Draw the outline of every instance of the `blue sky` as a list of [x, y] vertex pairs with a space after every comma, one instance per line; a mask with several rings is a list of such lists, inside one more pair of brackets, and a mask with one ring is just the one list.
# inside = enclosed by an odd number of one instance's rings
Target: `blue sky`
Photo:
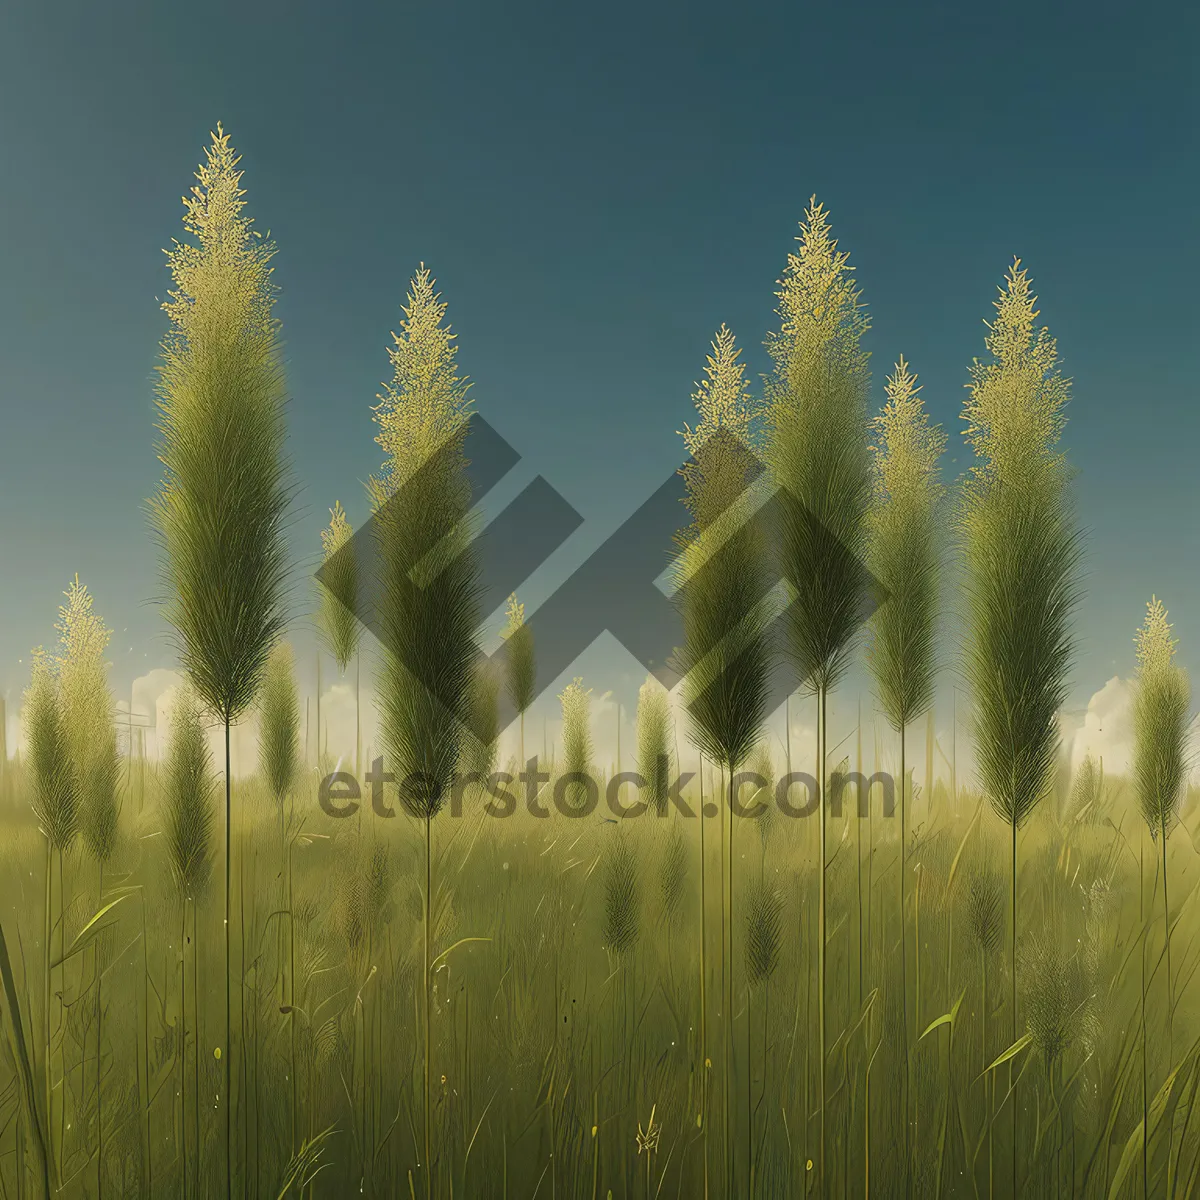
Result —
[[159, 588], [144, 507], [159, 478], [153, 451], [153, 376], [166, 280], [161, 249], [180, 231], [181, 197], [218, 119], [243, 155], [252, 214], [274, 236], [290, 377], [290, 452], [301, 491], [292, 536], [298, 562], [314, 556], [328, 507], [340, 498], [356, 522], [366, 513], [361, 482], [379, 465], [370, 415], [409, 278], [423, 260], [437, 276], [480, 410], [525, 456], [512, 483], [542, 472], [587, 519], [584, 528], [529, 583], [534, 603], [613, 529], [679, 461], [681, 427], [714, 330], [727, 321], [758, 373], [777, 280], [810, 194], [824, 201], [871, 309], [876, 404], [893, 361], [904, 354], [951, 439], [947, 473], [965, 468], [958, 418], [971, 357], [983, 354], [984, 320], [1014, 254], [1024, 259], [1076, 390], [1066, 437], [1088, 540], [1074, 704], [1132, 666], [1132, 636], [1152, 591], [1166, 600], [1190, 668], [1200, 668], [1200, 547], [1196, 524], [1198, 408], [1192, 362], [1197, 310], [1195, 13], [1185, 4], [807, 5], [352, 4], [151, 5], [9, 4], [0, 13], [0, 540], [0, 689], [15, 699], [25, 680], [30, 645], [49, 640], [61, 592], [77, 570], [113, 628], [116, 685], [172, 658], [153, 600]]

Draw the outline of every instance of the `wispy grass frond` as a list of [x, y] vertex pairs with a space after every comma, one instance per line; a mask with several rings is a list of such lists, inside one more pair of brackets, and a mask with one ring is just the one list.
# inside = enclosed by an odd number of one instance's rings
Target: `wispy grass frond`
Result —
[[33, 806], [36, 818], [52, 849], [61, 852], [69, 848], [78, 834], [79, 820], [78, 780], [70, 751], [70, 742], [64, 717], [56, 665], [43, 648], [39, 647], [32, 652], [31, 679], [25, 695], [23, 714], [26, 726], [27, 760], [33, 786]]
[[505, 682], [509, 697], [518, 713], [523, 714], [533, 702], [536, 683], [536, 660], [531, 627], [526, 624], [524, 615], [525, 605], [518, 601], [514, 592], [509, 598], [506, 613], [506, 626], [504, 633], [507, 649]]
[[1064, 816], [1067, 822], [1084, 821], [1095, 824], [1101, 817], [1101, 808], [1103, 800], [1103, 773], [1100, 765], [1089, 752], [1081, 762], [1075, 774], [1068, 797], [1066, 809]]
[[359, 588], [358, 564], [352, 547], [346, 549], [351, 542], [353, 531], [340, 502], [335, 502], [329, 526], [321, 531], [324, 571], [321, 592], [318, 629], [322, 639], [343, 673], [359, 648], [362, 627], [357, 616]]
[[641, 882], [639, 860], [630, 838], [614, 832], [607, 852], [604, 875], [604, 917], [603, 936], [605, 945], [616, 955], [623, 956], [629, 953], [637, 943], [640, 931]]
[[458, 766], [475, 685], [476, 630], [479, 622], [479, 587], [467, 519], [469, 500], [463, 444], [469, 412], [468, 385], [457, 376], [452, 332], [443, 322], [446, 306], [434, 290], [428, 270], [423, 265], [412, 281], [400, 330], [389, 353], [394, 373], [374, 408], [378, 442], [387, 454], [380, 477], [371, 482], [371, 496], [378, 519], [382, 577], [380, 624], [384, 649], [379, 694], [383, 746], [399, 775], [415, 782], [406, 801], [414, 815], [431, 816], [444, 804]]
[[185, 228], [195, 241], [175, 243], [167, 255], [174, 285], [164, 306], [172, 325], [162, 344], [158, 398], [162, 484], [150, 507], [153, 525], [164, 551], [165, 615], [177, 633], [179, 658], [203, 703], [224, 721], [234, 721], [253, 703], [271, 647], [282, 631], [287, 555], [282, 533], [289, 497], [283, 456], [285, 391], [272, 274], [273, 243], [262, 240], [245, 213], [239, 159], [219, 125], [190, 196], [185, 198]]
[[[736, 770], [758, 742], [767, 711], [770, 659], [769, 628], [771, 587], [763, 522], [753, 511], [753, 487], [762, 467], [746, 445], [756, 413], [733, 334], [723, 324], [713, 340], [704, 375], [692, 397], [700, 420], [694, 429], [685, 425], [682, 435], [692, 457], [683, 470], [691, 525], [679, 537], [681, 552], [674, 567], [681, 582], [675, 596], [683, 617], [683, 644], [675, 654], [683, 679], [681, 693], [689, 716], [689, 738], [711, 760], [724, 766], [729, 783], [722, 837], [722, 943], [724, 1012], [733, 1011], [734, 844], [732, 779]], [[724, 1026], [723, 1141], [727, 1191], [733, 1188], [732, 1098], [733, 1054], [729, 1021]]]
[[667, 691], [657, 679], [650, 675], [639, 690], [636, 718], [637, 734], [637, 772], [647, 782], [646, 803], [656, 811], [665, 812], [671, 769], [671, 749], [674, 725]]
[[422, 263], [411, 281], [400, 332], [392, 334], [394, 344], [389, 353], [394, 375], [379, 396], [374, 411], [379, 430], [376, 440], [385, 453], [383, 482], [392, 493], [449, 441], [459, 436], [470, 411], [469, 382], [457, 374], [455, 336], [444, 320], [447, 307], [437, 292], [429, 269]]
[[582, 677], [575, 677], [559, 696], [563, 724], [562, 737], [563, 757], [562, 770], [564, 774], [585, 774], [591, 771], [593, 748], [591, 730], [591, 689], [583, 689]]
[[872, 422], [878, 439], [874, 446], [874, 502], [870, 516], [870, 566], [887, 599], [872, 615], [868, 658], [882, 707], [893, 727], [900, 730], [927, 710], [933, 698], [935, 674], [934, 654], [940, 558], [939, 520], [944, 488], [938, 479], [938, 464], [947, 442], [942, 429], [929, 424], [916, 380], [902, 357], [886, 385], [888, 400], [882, 413]]
[[1170, 834], [1187, 780], [1187, 742], [1190, 690], [1186, 673], [1175, 662], [1176, 645], [1164, 606], [1156, 597], [1148, 604], [1146, 618], [1136, 637], [1138, 665], [1134, 705], [1134, 781], [1142, 814], [1153, 835]]
[[1034, 935], [1020, 956], [1022, 989], [1024, 993], [1027, 1028], [1048, 1072], [1070, 1047], [1082, 1028], [1092, 990], [1083, 958], [1078, 951], [1068, 954], [1053, 931], [1043, 930]]
[[675, 658], [684, 680], [683, 699], [688, 712], [690, 739], [714, 761], [728, 765], [739, 765], [757, 741], [765, 715], [769, 662], [764, 601], [769, 589], [761, 524], [750, 519], [748, 490], [757, 475], [759, 465], [744, 443], [754, 410], [744, 379], [744, 367], [732, 333], [723, 325], [714, 339], [703, 379], [692, 397], [701, 419], [694, 429], [686, 426], [682, 435], [693, 459], [683, 470], [691, 523], [681, 534], [676, 572], [680, 585], [676, 595], [683, 615], [684, 641]]
[[297, 776], [299, 760], [299, 700], [294, 671], [293, 651], [289, 643], [280, 641], [272, 650], [264, 678], [259, 701], [259, 757], [262, 774], [277, 805], [282, 805]]
[[106, 865], [115, 847], [119, 813], [118, 785], [120, 772], [113, 697], [108, 685], [108, 663], [105, 657], [112, 633], [94, 610], [92, 597], [76, 575], [66, 593], [66, 603], [60, 607], [56, 628], [60, 633], [59, 681], [64, 719], [79, 795], [81, 829], [88, 852], [96, 862]]
[[681, 827], [677, 821], [673, 821], [662, 852], [659, 880], [664, 919], [669, 921], [676, 916], [682, 902], [687, 881], [687, 846]]
[[171, 719], [171, 730], [165, 754], [164, 779], [164, 827], [168, 864], [180, 898], [194, 900], [202, 894], [210, 878], [213, 855], [213, 835], [216, 822], [214, 799], [216, 780], [197, 698], [188, 690], [181, 690], [176, 700]]
[[966, 485], [959, 518], [968, 568], [967, 597], [970, 628], [965, 667], [973, 691], [979, 768], [990, 802], [1002, 818], [1019, 827], [1051, 786], [1059, 740], [1057, 714], [1064, 701], [1073, 646], [1070, 623], [1077, 600], [1078, 535], [1068, 493], [1069, 476], [1064, 457], [1056, 448], [1068, 386], [1056, 366], [1055, 343], [1043, 329], [1033, 333], [1034, 303], [1025, 272], [1015, 263], [999, 299], [987, 345], [994, 362], [973, 366], [970, 396], [964, 411], [968, 439], [980, 457]]
[[225, 733], [225, 1024], [222, 1096], [228, 1187], [232, 1187], [234, 1150], [232, 1114], [232, 796], [230, 728], [254, 703], [272, 647], [283, 632], [288, 554], [283, 534], [290, 498], [285, 462], [285, 388], [278, 320], [274, 316], [273, 244], [261, 238], [246, 213], [239, 159], [219, 124], [185, 204], [184, 228], [192, 241], [176, 242], [166, 255], [173, 282], [164, 306], [171, 325], [162, 342], [157, 395], [161, 485], [150, 505], [151, 522], [162, 549], [162, 575], [167, 590], [162, 613], [174, 630], [179, 661], [201, 703], [221, 720]]
[[1066, 464], [1057, 446], [1066, 423], [1065, 409], [1070, 395], [1070, 381], [1060, 372], [1056, 341], [1045, 327], [1035, 328], [1038, 312], [1028, 273], [1016, 258], [1008, 273], [986, 341], [991, 361], [972, 363], [969, 397], [964, 410], [965, 435], [979, 459], [973, 471], [976, 479], [1014, 483], [1024, 481], [1035, 487], [1040, 477], [1060, 478]]
[[765, 880], [760, 879], [752, 883], [746, 902], [746, 924], [745, 957], [748, 983], [753, 988], [769, 980], [779, 964], [782, 946], [782, 895]]
[[969, 878], [965, 901], [967, 912], [968, 927], [977, 946], [986, 954], [991, 955], [999, 949], [1004, 931], [1004, 885], [1000, 874], [987, 867], [983, 867], [972, 872]]
[[796, 592], [789, 613], [789, 646], [801, 679], [815, 690], [831, 690], [843, 674], [867, 601], [862, 559], [865, 546], [865, 518], [871, 494], [871, 466], [866, 437], [869, 361], [860, 341], [870, 325], [844, 251], [838, 251], [825, 210], [814, 198], [801, 225], [798, 250], [790, 255], [777, 292], [780, 327], [766, 342], [776, 367], [766, 381], [770, 432], [767, 456], [782, 497], [783, 515], [779, 549], [782, 571]]
[[[1068, 491], [1069, 471], [1058, 445], [1069, 386], [1058, 369], [1056, 344], [1044, 328], [1034, 331], [1036, 311], [1027, 276], [1016, 260], [1000, 293], [986, 343], [992, 361], [975, 363], [963, 416], [977, 461], [963, 487], [957, 523], [964, 545], [968, 631], [964, 668], [973, 696], [976, 758], [981, 781], [993, 810], [1010, 826], [1010, 1032], [1015, 1042], [1018, 1031], [1017, 945], [1019, 939], [1017, 833], [1040, 801], [1053, 790], [1060, 742], [1059, 713], [1065, 699], [1073, 647], [1071, 622], [1077, 600], [1078, 533]], [[1061, 1051], [1056, 1002], [1030, 996], [1030, 1028], [1049, 1066]], [[1010, 1103], [1012, 1180], [1018, 1181], [1018, 1101]], [[1057, 984], [1046, 981], [1052, 997]]]
[[[425, 1163], [432, 1163], [432, 943], [436, 931], [433, 921], [432, 821], [449, 796], [480, 701], [476, 633], [480, 620], [480, 591], [468, 517], [471, 499], [464, 449], [470, 407], [468, 383], [457, 375], [455, 339], [444, 319], [446, 310], [423, 263], [410, 285], [400, 329], [389, 352], [394, 373], [374, 406], [378, 443], [386, 453], [381, 474], [369, 484], [379, 534], [379, 626], [384, 650], [378, 689], [382, 746], [397, 776], [403, 781], [402, 798], [409, 812], [424, 821], [423, 954], [423, 1138]], [[426, 1200], [433, 1194], [429, 1167], [424, 1171]]]

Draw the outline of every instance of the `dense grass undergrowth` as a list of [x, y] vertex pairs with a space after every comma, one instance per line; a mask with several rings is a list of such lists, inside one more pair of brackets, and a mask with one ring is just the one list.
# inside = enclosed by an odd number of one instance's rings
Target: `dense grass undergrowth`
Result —
[[[720, 959], [721, 889], [708, 886], [707, 1020], [710, 1047], [731, 1038], [733, 1076], [700, 1059], [700, 821], [650, 815], [626, 822], [485, 816], [480, 796], [435, 827], [432, 1190], [440, 1196], [695, 1196], [704, 1194], [704, 1111], [711, 1122], [731, 1089], [729, 1144], [738, 1196], [814, 1194], [819, 1060], [813, 1050], [817, 822], [780, 816], [733, 820], [737, 924], [728, 962]], [[1188, 837], [1172, 838], [1174, 1015], [1169, 1043], [1158, 857], [1124, 783], [1089, 768], [1020, 833], [1017, 997], [1023, 1039], [1009, 1063], [987, 1069], [1013, 1045], [1008, 1034], [1006, 827], [971, 793], [910, 794], [911, 1165], [903, 1157], [898, 820], [846, 810], [829, 825], [827, 1164], [829, 1195], [1011, 1195], [1008, 1107], [1016, 1106], [1020, 1195], [1141, 1195], [1143, 1107], [1149, 1108], [1149, 1194], [1193, 1196], [1200, 1164], [1197, 1056], [1195, 854]], [[289, 1175], [313, 1174], [313, 1196], [421, 1194], [422, 824], [410, 818], [331, 820], [317, 808], [314, 771], [297, 783], [281, 851], [279, 809], [258, 778], [234, 787], [234, 1192], [278, 1197]], [[209, 1196], [224, 1190], [219, 1058], [224, 1026], [218, 887], [185, 913], [164, 857], [162, 779], [154, 763], [128, 764], [119, 832], [103, 883], [78, 842], [52, 869], [52, 971], [49, 1151], [67, 1195]], [[5, 775], [5, 933], [35, 1071], [46, 1069], [35, 1030], [44, 968], [45, 842], [30, 817], [21, 770]], [[16, 1063], [9, 1051], [0, 1101], [0, 1178], [6, 1195], [34, 1194]], [[721, 820], [707, 821], [708, 878], [719, 878]], [[720, 1179], [723, 1137], [707, 1139], [710, 1179]], [[733, 1010], [723, 1011], [722, 969], [732, 971]], [[706, 795], [721, 794], [721, 780], [708, 772]]]

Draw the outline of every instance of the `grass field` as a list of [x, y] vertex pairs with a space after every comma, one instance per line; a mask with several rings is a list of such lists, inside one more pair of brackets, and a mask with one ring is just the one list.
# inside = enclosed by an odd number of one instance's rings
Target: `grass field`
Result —
[[[647, 815], [623, 826], [592, 818], [488, 817], [478, 796], [437, 826], [433, 1032], [435, 1195], [695, 1196], [704, 1194], [705, 1108], [711, 1194], [720, 1194], [724, 1092], [730, 1090], [729, 1146], [740, 1196], [788, 1196], [815, 1191], [815, 819], [736, 818], [732, 1021], [721, 1008], [720, 820], [707, 820], [707, 1057], [729, 1036], [735, 1072], [730, 1080], [700, 1062], [700, 821]], [[1143, 1107], [1149, 1108], [1148, 1194], [1193, 1196], [1200, 1163], [1197, 1066], [1195, 852], [1183, 830], [1171, 839], [1175, 1015], [1168, 1044], [1159, 861], [1124, 782], [1095, 774], [1041, 810], [1020, 837], [1019, 1046], [1011, 1064], [985, 1070], [1013, 1046], [1008, 1012], [1006, 830], [976, 794], [910, 795], [912, 1120], [912, 1170], [904, 1164], [899, 987], [898, 822], [880, 813], [831, 819], [828, 957], [829, 1194], [894, 1196], [910, 1178], [916, 1195], [1011, 1195], [1009, 1089], [1015, 1087], [1021, 1195], [1141, 1195]], [[285, 1178], [316, 1164], [313, 1195], [421, 1193], [421, 828], [412, 818], [329, 820], [315, 806], [312, 772], [298, 783], [285, 837], [291, 876], [282, 868], [277, 808], [258, 778], [235, 787], [235, 1192], [258, 1196], [286, 1194]], [[37, 1043], [47, 849], [30, 815], [20, 769], [5, 777], [5, 931], [35, 1071], [50, 1074], [49, 1148], [68, 1195], [211, 1195], [224, 1189], [218, 1048], [223, 1036], [222, 946], [212, 887], [186, 915], [164, 860], [160, 769], [135, 759], [127, 764], [119, 838], [99, 894], [97, 869], [77, 847], [52, 864], [52, 961], [75, 949], [53, 972], [50, 1059]], [[4, 1067], [2, 1176], [6, 1195], [34, 1194], [27, 1129], [12, 1052]]]

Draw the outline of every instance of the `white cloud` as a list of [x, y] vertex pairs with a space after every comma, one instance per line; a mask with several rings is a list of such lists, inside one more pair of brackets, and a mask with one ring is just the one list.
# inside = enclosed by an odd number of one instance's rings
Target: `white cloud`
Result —
[[1125, 775], [1131, 767], [1133, 747], [1132, 714], [1132, 690], [1128, 681], [1115, 676], [1090, 698], [1082, 723], [1074, 722], [1074, 728], [1063, 732], [1070, 737], [1070, 761], [1073, 772], [1088, 754], [1098, 760], [1102, 758], [1106, 775]]

